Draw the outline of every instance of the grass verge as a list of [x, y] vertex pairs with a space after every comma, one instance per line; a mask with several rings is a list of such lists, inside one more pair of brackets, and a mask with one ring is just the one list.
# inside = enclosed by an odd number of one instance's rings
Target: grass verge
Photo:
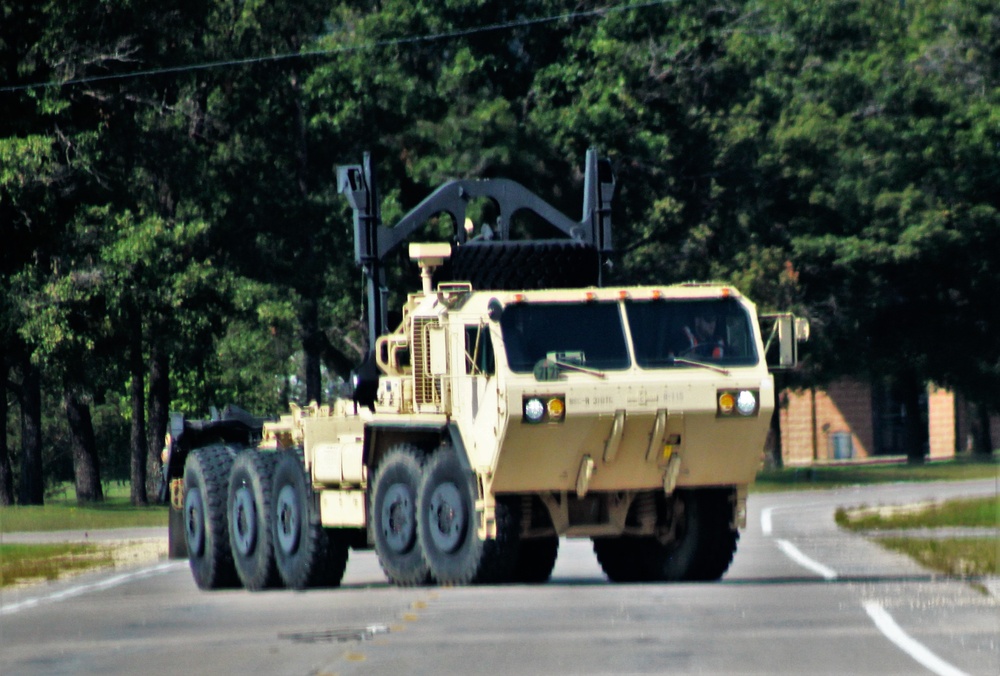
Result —
[[166, 527], [168, 519], [168, 510], [166, 506], [133, 507], [126, 501], [109, 501], [102, 504], [80, 506], [74, 503], [50, 503], [43, 506], [13, 506], [0, 508], [0, 533], [31, 531], [86, 530], [138, 527]]
[[[858, 532], [945, 528], [996, 528], [1000, 522], [1000, 494], [989, 497], [951, 500], [943, 502], [896, 506], [861, 507], [849, 510], [837, 509], [835, 516], [836, 523], [843, 528]], [[890, 537], [878, 537], [873, 540], [885, 548], [906, 554], [924, 566], [946, 574], [961, 577], [1000, 576], [1000, 540], [994, 537], [910, 537], [894, 535]]]
[[1000, 479], [1000, 463], [995, 455], [992, 460], [978, 461], [963, 459], [926, 463], [922, 465], [911, 465], [904, 462], [888, 464], [798, 467], [762, 470], [751, 488], [752, 492], [768, 492], [809, 489], [826, 489], [846, 486], [901, 482], [952, 481], [979, 479]]
[[995, 538], [932, 539], [891, 537], [893, 538], [880, 538], [876, 541], [886, 548], [906, 554], [924, 566], [950, 575], [962, 577], [979, 577], [991, 575], [1000, 575], [1000, 564], [998, 560], [998, 544]]
[[54, 580], [66, 574], [98, 567], [114, 565], [114, 558], [111, 548], [91, 544], [69, 543], [56, 543], [54, 544], [0, 544], [0, 587], [26, 582], [44, 580]]
[[168, 507], [164, 505], [152, 505], [144, 507], [131, 506], [127, 484], [110, 484], [105, 487], [105, 502], [79, 505], [72, 484], [64, 484], [46, 498], [45, 504], [40, 506], [14, 506], [0, 507], [0, 533], [69, 530], [86, 530], [140, 527], [166, 527], [168, 518]]
[[1000, 495], [990, 497], [952, 500], [947, 502], [923, 503], [913, 505], [893, 506], [862, 507], [849, 510], [838, 509], [835, 518], [838, 525], [849, 530], [861, 531], [925, 528], [965, 527], [991, 528], [1000, 524]]

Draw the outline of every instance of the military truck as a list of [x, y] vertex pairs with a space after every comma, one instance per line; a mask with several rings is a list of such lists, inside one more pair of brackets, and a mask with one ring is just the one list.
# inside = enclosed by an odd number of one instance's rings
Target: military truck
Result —
[[[325, 406], [296, 407], [276, 421], [262, 421], [234, 408], [205, 422], [174, 419], [164, 464], [171, 497], [171, 553], [188, 557], [195, 580], [201, 588], [338, 585], [352, 549], [373, 548], [388, 580], [397, 585], [544, 582], [551, 576], [561, 536], [591, 538], [597, 559], [610, 581], [718, 580], [730, 566], [746, 516], [747, 489], [758, 469], [776, 398], [766, 355], [776, 368], [792, 368], [809, 325], [788, 313], [759, 318], [753, 303], [728, 284], [602, 286], [602, 270], [611, 246], [610, 200], [615, 186], [609, 163], [587, 156], [583, 219], [575, 223], [518, 184], [501, 179], [449, 182], [390, 229], [380, 224], [371, 161], [339, 170], [340, 187], [355, 208], [356, 259], [367, 273], [370, 353], [356, 374], [354, 397]], [[408, 294], [398, 324], [387, 331], [382, 261], [421, 224], [438, 213], [450, 214], [456, 231], [451, 243], [410, 243], [409, 254], [421, 269], [421, 290]], [[510, 239], [510, 217], [525, 208], [552, 224], [562, 237], [519, 243]], [[472, 197], [495, 200], [501, 217], [477, 236], [465, 227], [464, 209]]]

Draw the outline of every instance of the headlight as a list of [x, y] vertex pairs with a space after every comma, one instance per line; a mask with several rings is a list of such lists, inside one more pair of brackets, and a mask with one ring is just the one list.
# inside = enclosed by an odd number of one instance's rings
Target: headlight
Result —
[[542, 396], [525, 396], [523, 400], [523, 423], [562, 422], [565, 418], [565, 401], [563, 395], [544, 395]]
[[717, 395], [717, 417], [734, 417], [738, 416], [747, 417], [756, 415], [759, 411], [759, 390], [753, 389], [743, 390], [718, 390]]

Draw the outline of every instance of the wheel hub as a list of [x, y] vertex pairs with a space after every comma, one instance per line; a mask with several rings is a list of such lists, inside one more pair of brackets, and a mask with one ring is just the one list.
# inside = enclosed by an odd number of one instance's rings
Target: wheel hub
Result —
[[184, 508], [186, 537], [189, 551], [193, 556], [201, 556], [204, 551], [204, 516], [200, 492], [196, 489], [187, 492]]
[[463, 542], [468, 517], [466, 508], [459, 491], [455, 484], [449, 482], [440, 485], [433, 490], [429, 503], [429, 520], [431, 537], [435, 545], [439, 550], [450, 553], [456, 551]]
[[387, 545], [393, 552], [401, 554], [410, 550], [414, 544], [416, 532], [414, 514], [415, 510], [411, 492], [407, 484], [394, 484], [387, 489], [380, 516], [381, 531]]
[[279, 492], [277, 499], [277, 534], [277, 541], [283, 552], [290, 554], [296, 552], [299, 542], [300, 520], [301, 516], [297, 498], [294, 488], [287, 484]]
[[244, 485], [237, 489], [234, 497], [230, 519], [231, 526], [237, 551], [242, 555], [247, 556], [255, 550], [257, 525], [256, 520], [256, 513], [251, 492], [248, 486]]

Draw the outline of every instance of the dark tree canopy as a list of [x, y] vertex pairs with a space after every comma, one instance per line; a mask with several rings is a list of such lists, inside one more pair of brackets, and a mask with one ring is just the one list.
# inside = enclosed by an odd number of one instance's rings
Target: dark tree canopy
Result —
[[[166, 409], [197, 415], [233, 400], [261, 415], [277, 413], [291, 400], [329, 399], [365, 349], [361, 277], [353, 265], [350, 212], [336, 192], [335, 168], [372, 151], [380, 176], [385, 222], [396, 219], [445, 179], [502, 176], [517, 179], [572, 216], [578, 215], [584, 152], [593, 145], [612, 160], [617, 176], [615, 282], [723, 279], [738, 285], [764, 309], [792, 309], [813, 319], [815, 330], [804, 378], [815, 383], [842, 375], [952, 387], [990, 411], [1000, 410], [1000, 320], [991, 293], [1000, 280], [1000, 17], [987, 0], [926, 0], [919, 2], [784, 0], [617, 4], [547, 0], [423, 2], [93, 2], [32, 3], [0, 0], [0, 337], [7, 426], [0, 438], [0, 503], [15, 491], [5, 478], [38, 466], [53, 476], [66, 452], [38, 434], [55, 424], [83, 444], [93, 419], [101, 450], [95, 467], [118, 474], [131, 457], [132, 477], [153, 491]], [[36, 372], [45, 394], [38, 428], [25, 432], [12, 422], [33, 407]], [[402, 264], [390, 272], [394, 285], [416, 284]], [[490, 217], [488, 205], [473, 208], [478, 225]]]

